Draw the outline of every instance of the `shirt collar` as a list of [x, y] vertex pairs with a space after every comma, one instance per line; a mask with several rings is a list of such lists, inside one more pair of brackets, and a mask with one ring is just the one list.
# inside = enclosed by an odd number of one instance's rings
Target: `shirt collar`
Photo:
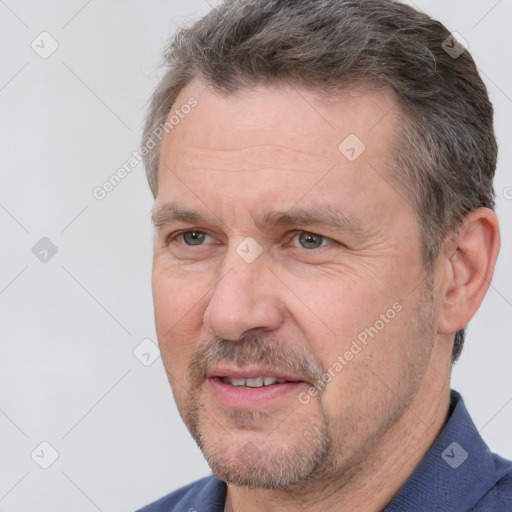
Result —
[[[471, 510], [499, 478], [494, 458], [472, 421], [461, 397], [458, 392], [451, 390], [451, 396], [449, 417], [441, 433], [413, 473], [388, 505], [383, 512], [402, 512], [407, 509], [417, 512], [430, 512], [434, 511], [457, 512]], [[226, 484], [212, 475], [192, 500], [197, 503], [207, 504], [207, 509], [201, 508], [207, 512], [216, 512], [223, 511], [226, 497]]]
[[459, 512], [472, 509], [477, 503], [496, 482], [496, 467], [492, 454], [480, 435], [468, 413], [461, 396], [452, 389], [451, 394], [450, 409], [451, 413], [447, 422], [441, 433], [414, 472], [383, 512], [400, 512], [404, 510], [427, 511], [442, 510], [446, 512]]

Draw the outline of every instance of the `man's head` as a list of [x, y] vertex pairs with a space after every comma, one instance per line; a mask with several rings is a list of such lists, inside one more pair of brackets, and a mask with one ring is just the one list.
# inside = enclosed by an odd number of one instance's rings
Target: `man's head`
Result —
[[[290, 2], [269, 0], [256, 2], [234, 1], [224, 3], [191, 28], [178, 32], [167, 53], [169, 69], [155, 93], [144, 131], [144, 144], [154, 140], [154, 146], [144, 159], [151, 188], [155, 197], [158, 190], [158, 169], [162, 128], [167, 132], [175, 125], [167, 119], [179, 93], [194, 78], [201, 77], [214, 88], [232, 93], [255, 84], [289, 83], [293, 86], [310, 88], [335, 95], [341, 90], [360, 85], [391, 88], [396, 95], [396, 108], [402, 111], [401, 125], [394, 141], [395, 149], [388, 163], [391, 177], [402, 187], [413, 203], [420, 222], [425, 261], [428, 266], [434, 261], [443, 238], [460, 223], [465, 214], [481, 206], [492, 208], [494, 204], [493, 177], [496, 164], [497, 149], [493, 128], [493, 112], [485, 87], [468, 52], [459, 53], [456, 41], [442, 24], [400, 3], [380, 0], [315, 2], [307, 1]], [[457, 359], [462, 349], [464, 331], [460, 329], [455, 338], [453, 360]], [[454, 53], [445, 50], [455, 45]]]
[[492, 185], [496, 156], [491, 106], [470, 54], [444, 50], [449, 33], [441, 24], [401, 4], [382, 0], [352, 1], [227, 1], [176, 38], [168, 53], [170, 67], [155, 93], [144, 133], [145, 159], [149, 181], [156, 200], [154, 218], [156, 228], [153, 282], [157, 330], [164, 361], [181, 414], [218, 476], [237, 485], [283, 489], [305, 480], [349, 473], [409, 414], [410, 405], [447, 390], [451, 360], [458, 357], [463, 341], [462, 329], [480, 304], [492, 272], [498, 244]]

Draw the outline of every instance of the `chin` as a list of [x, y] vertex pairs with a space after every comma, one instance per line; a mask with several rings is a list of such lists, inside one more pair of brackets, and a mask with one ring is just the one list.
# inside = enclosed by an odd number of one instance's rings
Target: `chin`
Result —
[[221, 480], [231, 485], [245, 487], [272, 490], [285, 489], [300, 485], [317, 473], [322, 471], [330, 457], [331, 441], [326, 428], [322, 428], [317, 435], [304, 437], [298, 432], [285, 441], [276, 434], [272, 440], [272, 434], [248, 432], [228, 434], [219, 439], [217, 435], [210, 437], [207, 432], [202, 432], [198, 440], [198, 444], [202, 451], [214, 474]]

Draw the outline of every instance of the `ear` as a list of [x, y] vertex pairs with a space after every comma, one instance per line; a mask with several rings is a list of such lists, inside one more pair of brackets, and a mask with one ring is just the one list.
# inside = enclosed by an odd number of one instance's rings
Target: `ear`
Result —
[[445, 243], [441, 258], [440, 267], [444, 269], [443, 282], [443, 294], [441, 298], [438, 332], [442, 334], [451, 334], [465, 327], [477, 311], [490, 285], [494, 271], [495, 264], [499, 250], [500, 240], [498, 221], [494, 211], [482, 207], [466, 215], [464, 222], [458, 232]]

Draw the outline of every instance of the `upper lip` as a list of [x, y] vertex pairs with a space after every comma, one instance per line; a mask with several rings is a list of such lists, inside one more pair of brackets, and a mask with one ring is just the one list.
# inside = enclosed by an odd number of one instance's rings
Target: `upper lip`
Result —
[[281, 370], [274, 368], [253, 366], [249, 366], [242, 368], [224, 365], [226, 366], [218, 366], [210, 370], [207, 374], [207, 378], [223, 378], [246, 379], [261, 377], [271, 377], [284, 380], [291, 382], [302, 382], [304, 379], [298, 376], [282, 372]]

